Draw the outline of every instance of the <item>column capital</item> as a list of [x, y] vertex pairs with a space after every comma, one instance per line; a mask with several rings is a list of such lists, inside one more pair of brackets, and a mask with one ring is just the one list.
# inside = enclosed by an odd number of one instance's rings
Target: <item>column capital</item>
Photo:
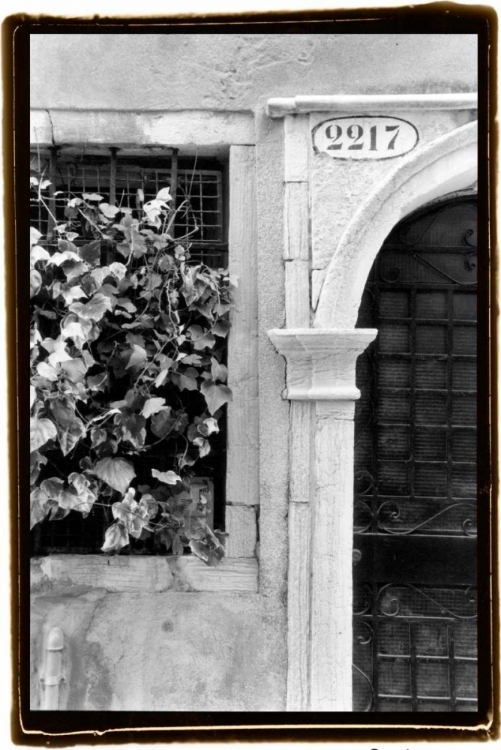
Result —
[[285, 357], [287, 364], [286, 398], [293, 400], [327, 401], [334, 400], [356, 400], [361, 395], [355, 384], [357, 358], [374, 339], [377, 334], [376, 329], [273, 329], [268, 331], [268, 336], [279, 354]]

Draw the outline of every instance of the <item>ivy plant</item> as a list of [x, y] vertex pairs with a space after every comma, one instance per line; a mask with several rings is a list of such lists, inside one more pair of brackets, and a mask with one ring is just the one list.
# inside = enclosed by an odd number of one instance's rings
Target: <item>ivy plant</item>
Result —
[[31, 359], [31, 527], [46, 519], [61, 519], [74, 510], [86, 517], [95, 506], [104, 506], [109, 522], [101, 548], [105, 553], [118, 552], [134, 539], [153, 538], [163, 551], [181, 555], [186, 547], [210, 564], [216, 563], [225, 552], [201, 513], [207, 500], [202, 493], [197, 501], [189, 490], [200, 460], [209, 454], [226, 403], [232, 399], [225, 363], [225, 340], [228, 335], [231, 285], [228, 273], [191, 260], [188, 238], [172, 239], [175, 214], [168, 186], [160, 190], [154, 199], [146, 202], [138, 190], [139, 210], [112, 205], [96, 192], [67, 197], [63, 222], [50, 213], [50, 202], [46, 196], [51, 183], [39, 176], [31, 178], [31, 188], [49, 216], [50, 234], [44, 237], [33, 226], [30, 233]]

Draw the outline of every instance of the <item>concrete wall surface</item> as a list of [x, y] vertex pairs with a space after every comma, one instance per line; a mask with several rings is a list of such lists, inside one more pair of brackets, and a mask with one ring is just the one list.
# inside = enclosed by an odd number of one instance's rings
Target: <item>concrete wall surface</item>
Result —
[[40, 679], [44, 674], [44, 650], [49, 630], [59, 626], [64, 632], [63, 673], [60, 707], [66, 710], [131, 711], [220, 711], [225, 710], [282, 711], [285, 707], [285, 688], [286, 658], [282, 634], [285, 630], [284, 612], [259, 595], [186, 593], [130, 594], [110, 593], [103, 589], [80, 586], [58, 587], [32, 594], [31, 623], [31, 709], [36, 710], [44, 707]]
[[255, 109], [269, 97], [303, 94], [348, 94], [464, 92], [476, 90], [476, 37], [472, 35], [440, 34], [275, 34], [261, 35], [235, 34], [133, 34], [37, 35], [31, 36], [31, 95], [33, 108], [137, 110], [190, 109]]

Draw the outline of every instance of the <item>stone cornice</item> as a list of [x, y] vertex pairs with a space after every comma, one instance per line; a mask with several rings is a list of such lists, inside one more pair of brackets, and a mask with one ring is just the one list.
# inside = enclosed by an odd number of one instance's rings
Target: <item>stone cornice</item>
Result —
[[285, 357], [287, 364], [286, 398], [294, 400], [336, 400], [351, 401], [359, 398], [360, 393], [355, 384], [355, 370], [357, 358], [375, 337], [378, 331], [374, 329], [271, 329], [267, 334], [278, 352]]
[[373, 111], [382, 112], [404, 110], [429, 109], [451, 110], [462, 109], [477, 109], [477, 93], [444, 93], [442, 94], [414, 94], [352, 95], [298, 96], [286, 98], [273, 98], [268, 100], [267, 107], [267, 113], [272, 118], [279, 118], [293, 114], [303, 114], [311, 112], [356, 112]]

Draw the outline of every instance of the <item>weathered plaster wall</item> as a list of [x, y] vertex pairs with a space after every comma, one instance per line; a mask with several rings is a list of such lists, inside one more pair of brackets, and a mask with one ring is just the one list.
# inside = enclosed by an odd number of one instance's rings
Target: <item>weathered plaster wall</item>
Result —
[[255, 109], [269, 97], [286, 96], [306, 92], [310, 94], [403, 93], [420, 93], [472, 91], [476, 89], [476, 37], [469, 35], [416, 34], [378, 35], [343, 34], [321, 35], [310, 34], [270, 35], [227, 34], [221, 35], [150, 34], [140, 35], [61, 35], [52, 35], [48, 45], [47, 37], [33, 35], [31, 39], [31, 87], [33, 107], [145, 110], [166, 109]]
[[285, 628], [283, 615], [269, 599], [250, 594], [161, 593], [153, 594], [112, 593], [90, 586], [49, 587], [33, 591], [31, 615], [31, 707], [35, 710], [41, 708], [40, 678], [43, 674], [44, 644], [51, 627], [61, 627], [66, 638], [63, 665], [65, 681], [62, 687], [62, 707], [67, 710], [171, 711], [268, 710], [285, 710], [284, 688], [286, 664], [282, 635]]

